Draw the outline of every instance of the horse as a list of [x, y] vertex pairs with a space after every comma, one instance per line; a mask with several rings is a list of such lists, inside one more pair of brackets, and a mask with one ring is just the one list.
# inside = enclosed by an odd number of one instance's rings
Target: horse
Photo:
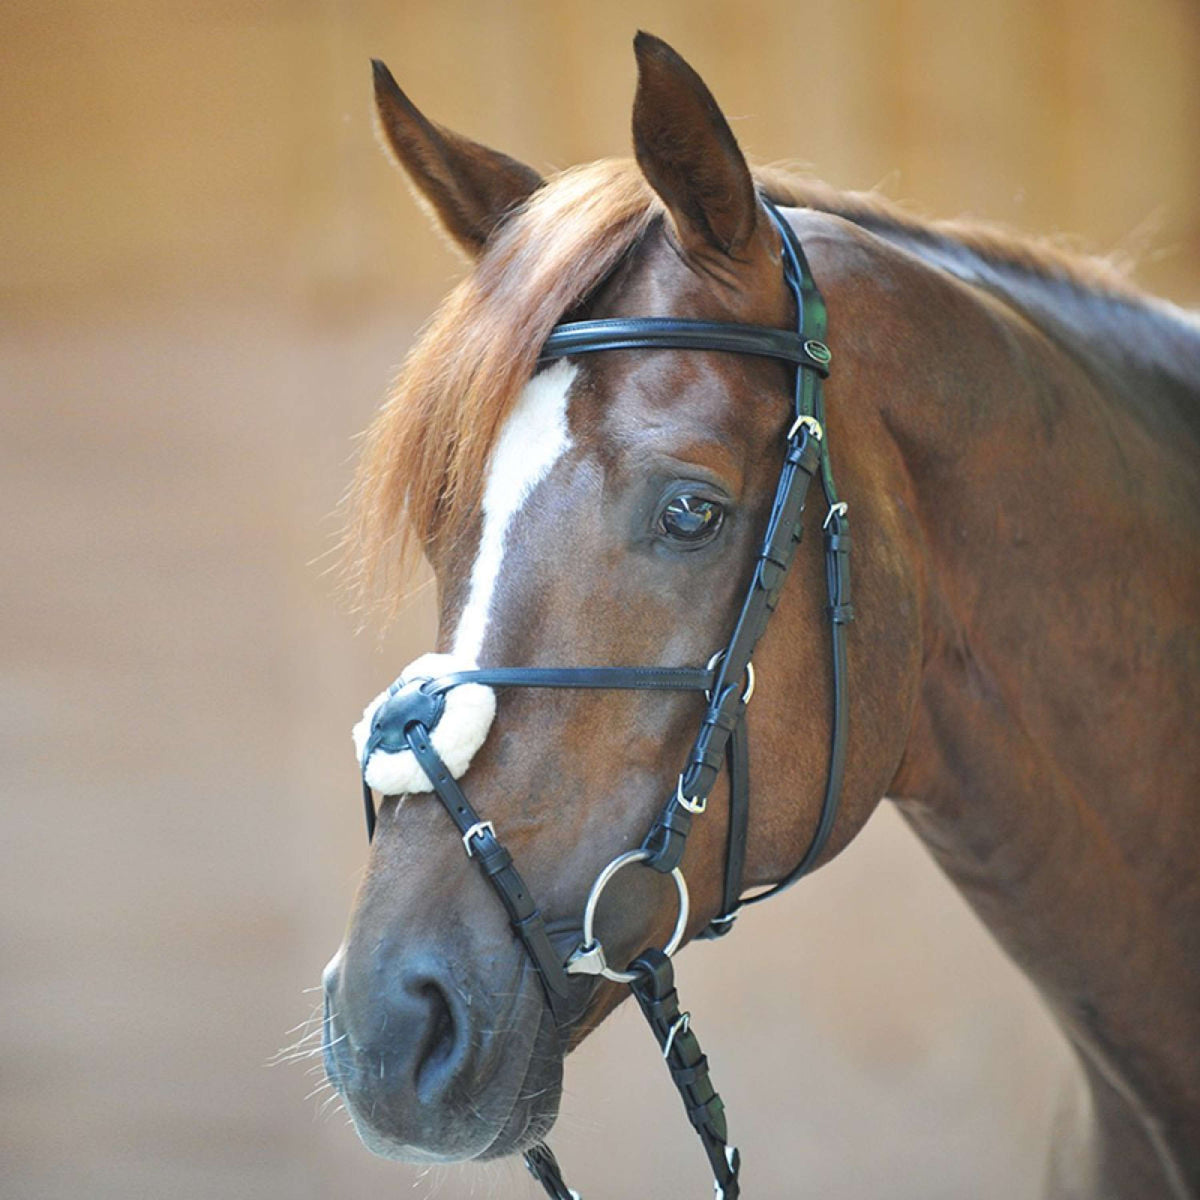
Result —
[[[737, 1195], [737, 1163], [693, 1032], [673, 1001], [667, 952], [700, 933], [728, 930], [740, 899], [823, 865], [851, 843], [881, 799], [889, 798], [1045, 1002], [1076, 1054], [1088, 1099], [1076, 1136], [1057, 1139], [1047, 1185], [1051, 1197], [1200, 1197], [1200, 766], [1194, 718], [1200, 662], [1200, 318], [1141, 292], [1111, 265], [978, 223], [925, 221], [873, 194], [846, 193], [775, 170], [750, 169], [710, 89], [670, 46], [639, 33], [632, 159], [575, 166], [551, 178], [428, 120], [376, 62], [376, 104], [384, 143], [435, 220], [473, 265], [414, 345], [364, 443], [348, 530], [357, 587], [387, 603], [421, 554], [437, 577], [438, 645], [371, 704], [355, 734], [374, 840], [344, 941], [324, 973], [326, 1070], [371, 1151], [419, 1163], [485, 1159], [523, 1152], [550, 1195], [571, 1196], [542, 1140], [555, 1120], [565, 1057], [632, 989], [651, 1023], [726, 1197]], [[835, 465], [839, 483], [805, 539], [778, 510], [788, 470], [820, 479]], [[791, 538], [760, 636], [730, 658], [739, 621], [781, 527]], [[830, 592], [854, 522], [854, 600]], [[696, 725], [707, 731], [704, 789], [685, 786]], [[823, 383], [823, 409], [797, 407]], [[752, 749], [752, 807], [743, 811]]]

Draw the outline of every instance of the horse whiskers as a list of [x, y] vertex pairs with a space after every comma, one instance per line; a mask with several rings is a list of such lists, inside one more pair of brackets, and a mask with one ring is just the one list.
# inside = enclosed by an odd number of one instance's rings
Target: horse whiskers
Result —
[[284, 1050], [289, 1050], [297, 1048], [314, 1039], [320, 1037], [323, 1032], [323, 1028], [319, 1025], [317, 1027], [309, 1031], [296, 1040], [293, 1044]]
[[290, 1034], [302, 1029], [311, 1024], [320, 1022], [324, 1008], [324, 1000], [314, 1003], [310, 1012], [309, 1016], [287, 1031]]
[[530, 1102], [538, 1099], [544, 1096], [552, 1094], [558, 1090], [558, 1085], [549, 1085], [528, 1092], [524, 1091], [520, 1092], [517, 1097], [518, 1102]]
[[[272, 1058], [267, 1061], [267, 1066], [276, 1066], [301, 1061], [318, 1056], [323, 1053], [324, 1047], [322, 1043], [317, 1043], [313, 1045], [301, 1048], [294, 1047], [279, 1051]], [[345, 1038], [345, 1034], [328, 1044], [331, 1046], [336, 1044]]]
[[446, 1169], [429, 1166], [420, 1172], [412, 1185], [414, 1189], [428, 1184], [427, 1199], [433, 1200], [444, 1187], [447, 1174]]
[[313, 1024], [320, 1025], [323, 1008], [323, 1004], [318, 1004], [312, 1013], [302, 1021], [285, 1032], [285, 1036], [290, 1035]]
[[318, 1029], [290, 1044], [281, 1048], [272, 1056], [272, 1060], [278, 1060], [297, 1053], [304, 1053], [311, 1049], [311, 1043], [318, 1039], [323, 1031]]
[[[302, 1031], [295, 1041], [279, 1050], [267, 1060], [267, 1065], [274, 1066], [304, 1059], [321, 1053], [320, 1040], [324, 1032], [324, 1003], [316, 1005], [310, 1016], [287, 1031], [289, 1035]], [[306, 1044], [315, 1041], [315, 1046]]]
[[270, 1067], [287, 1066], [298, 1063], [304, 1063], [310, 1060], [320, 1060], [322, 1053], [322, 1048], [318, 1046], [303, 1054], [298, 1054], [270, 1061], [266, 1065]]
[[[321, 1022], [314, 1018], [309, 1018], [304, 1022], [290, 1030], [286, 1031], [288, 1035], [294, 1034], [297, 1030], [305, 1029], [305, 1032], [301, 1034], [291, 1046], [285, 1047], [285, 1049], [290, 1049], [320, 1034], [321, 1030]], [[309, 1026], [313, 1026], [310, 1028], [305, 1028]]]
[[271, 1067], [287, 1065], [297, 1062], [301, 1062], [320, 1055], [322, 1051], [320, 1044], [300, 1052], [296, 1052], [289, 1054], [278, 1054], [267, 1061], [265, 1065]]

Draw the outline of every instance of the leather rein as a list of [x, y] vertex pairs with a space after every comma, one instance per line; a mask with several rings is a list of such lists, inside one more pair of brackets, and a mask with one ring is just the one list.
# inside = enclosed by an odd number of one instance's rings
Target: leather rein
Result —
[[[716, 1200], [737, 1200], [740, 1158], [729, 1142], [723, 1104], [714, 1088], [688, 1014], [680, 1011], [670, 956], [681, 943], [688, 916], [688, 892], [679, 866], [694, 817], [702, 815], [723, 765], [729, 772], [729, 818], [721, 911], [698, 936], [712, 938], [728, 933], [741, 906], [767, 899], [812, 870], [834, 826], [844, 771], [847, 718], [845, 625], [851, 621], [848, 506], [837, 498], [824, 428], [822, 385], [832, 359], [824, 340], [827, 313], [797, 236], [770, 199], [761, 198], [782, 239], [784, 279], [796, 302], [796, 330], [669, 318], [596, 319], [559, 324], [545, 343], [538, 363], [605, 350], [684, 349], [738, 353], [775, 358], [796, 366], [793, 405], [775, 497], [740, 613], [727, 643], [703, 668], [661, 667], [482, 668], [396, 683], [374, 716], [362, 759], [364, 773], [372, 752], [411, 750], [461, 835], [465, 849], [496, 892], [541, 981], [551, 1011], [561, 1028], [569, 1021], [569, 975], [590, 974], [629, 984], [651, 1027], [714, 1173]], [[430, 741], [450, 690], [469, 682], [495, 687], [691, 691], [704, 693], [708, 704], [684, 769], [640, 847], [616, 857], [597, 877], [586, 902], [582, 940], [565, 960], [552, 943], [542, 915], [491, 822], [481, 818]], [[802, 534], [802, 514], [810, 482], [819, 475], [827, 506], [824, 529], [833, 668], [832, 736], [823, 803], [812, 840], [798, 864], [769, 890], [741, 898], [749, 816], [748, 742], [745, 715], [754, 687], [752, 654], [778, 602]], [[623, 971], [610, 967], [592, 926], [601, 891], [621, 868], [636, 862], [673, 877], [680, 901], [679, 917], [666, 947], [646, 950]], [[567, 1187], [551, 1149], [541, 1142], [525, 1153], [526, 1164], [553, 1200], [578, 1200], [578, 1193]], [[376, 812], [372, 790], [363, 778], [363, 796], [369, 840], [374, 834]]]

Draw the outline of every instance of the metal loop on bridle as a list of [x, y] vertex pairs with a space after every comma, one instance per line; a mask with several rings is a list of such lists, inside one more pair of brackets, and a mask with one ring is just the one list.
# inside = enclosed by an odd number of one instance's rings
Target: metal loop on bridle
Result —
[[848, 503], [841, 501], [830, 506], [823, 523], [823, 529], [827, 530], [831, 522], [835, 517], [842, 518], [846, 516], [848, 512]]
[[[565, 969], [568, 974], [598, 974], [614, 982], [631, 983], [638, 977], [635, 972], [614, 970], [607, 965], [602, 946], [595, 936], [594, 926], [596, 911], [603, 890], [618, 871], [631, 863], [646, 862], [651, 856], [649, 852], [640, 848], [622, 854], [615, 858], [599, 873], [588, 895], [583, 918], [583, 941], [567, 961]], [[689, 896], [686, 882], [680, 870], [676, 867], [670, 873], [678, 894], [679, 912], [675, 925], [662, 953], [669, 958], [679, 948], [686, 928], [689, 911]]]
[[698, 797], [688, 797], [683, 793], [684, 772], [678, 776], [675, 794], [675, 798], [680, 806], [693, 815], [700, 815], [706, 811], [708, 797], [707, 793]]
[[[746, 686], [741, 699], [741, 704], [748, 704], [754, 693], [756, 682], [755, 670], [752, 662], [748, 662], [745, 669], [746, 679]], [[706, 669], [711, 672], [716, 665], [724, 656], [725, 650], [718, 650], [707, 662]], [[705, 689], [705, 696], [711, 703], [712, 697], [712, 689]]]
[[691, 1016], [690, 1011], [684, 1011], [676, 1021], [672, 1024], [662, 1051], [662, 1058], [668, 1059], [677, 1034], [689, 1031]]
[[801, 428], [806, 428], [814, 439], [819, 442], [823, 440], [824, 436], [823, 428], [820, 422], [816, 417], [809, 415], [799, 415], [788, 430], [787, 440], [791, 440]]

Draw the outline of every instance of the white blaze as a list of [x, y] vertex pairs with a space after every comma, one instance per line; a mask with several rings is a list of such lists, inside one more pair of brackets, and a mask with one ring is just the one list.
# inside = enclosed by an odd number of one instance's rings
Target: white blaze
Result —
[[567, 423], [568, 393], [578, 368], [562, 359], [530, 381], [507, 420], [492, 454], [482, 502], [483, 523], [479, 547], [471, 574], [467, 601], [460, 618], [452, 650], [456, 657], [477, 661], [486, 629], [491, 602], [504, 553], [506, 535], [514, 517], [571, 443]]
[[[486, 630], [493, 593], [503, 559], [508, 529], [529, 496], [571, 444], [567, 423], [567, 399], [577, 368], [562, 360], [529, 382], [506, 422], [491, 456], [482, 502], [482, 531], [464, 606], [450, 655], [423, 655], [403, 670], [401, 679], [433, 677], [476, 666]], [[443, 713], [429, 739], [455, 778], [462, 776], [487, 735], [495, 715], [495, 694], [492, 688], [468, 683], [448, 692]], [[409, 749], [395, 753], [374, 750], [364, 773], [369, 786], [387, 796], [432, 790], [428, 779]], [[387, 690], [371, 701], [352, 733], [360, 763], [376, 709], [388, 698]]]

